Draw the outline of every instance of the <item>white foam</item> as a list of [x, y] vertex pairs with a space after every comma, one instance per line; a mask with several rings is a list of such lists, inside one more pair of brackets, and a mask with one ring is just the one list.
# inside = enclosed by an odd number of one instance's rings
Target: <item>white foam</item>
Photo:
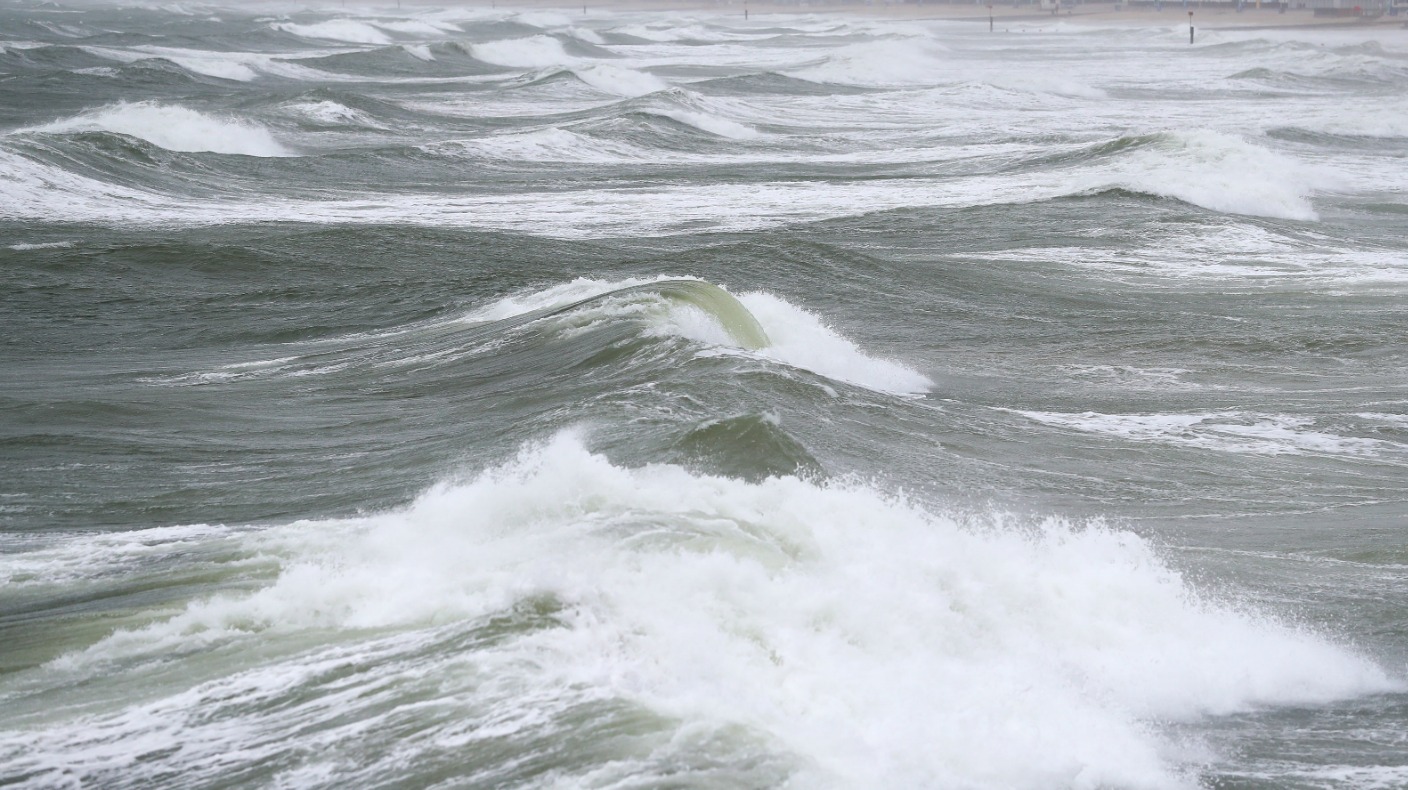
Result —
[[1318, 174], [1310, 167], [1290, 157], [1252, 143], [1238, 135], [1202, 129], [1160, 134], [1154, 142], [1115, 157], [1111, 162], [1092, 167], [1072, 180], [1071, 188], [1091, 190], [1117, 187], [1150, 194], [1175, 198], [1216, 211], [1299, 220], [1314, 220], [1318, 217], [1307, 198], [1313, 193]]
[[706, 27], [693, 21], [682, 24], [678, 20], [648, 25], [627, 25], [616, 28], [616, 32], [638, 38], [659, 43], [685, 41], [708, 42], [718, 42], [759, 37], [757, 35]]
[[329, 40], [372, 45], [388, 45], [392, 42], [385, 32], [370, 23], [348, 19], [336, 19], [309, 24], [281, 23], [272, 25], [271, 27], [305, 38]]
[[463, 32], [458, 26], [448, 22], [438, 21], [431, 19], [407, 19], [403, 20], [377, 20], [372, 23], [379, 28], [403, 34], [433, 38], [440, 38], [447, 34], [458, 34]]
[[1041, 93], [1070, 98], [1095, 99], [1107, 99], [1108, 95], [1105, 90], [1054, 74], [1033, 71], [1018, 78], [993, 78], [990, 83], [1002, 88], [1032, 93]]
[[56, 242], [28, 243], [21, 243], [9, 245], [8, 248], [15, 251], [27, 251], [49, 249], [53, 249], [70, 248], [74, 246], [74, 242], [70, 241], [58, 241]]
[[106, 183], [56, 167], [36, 162], [0, 147], [0, 198], [0, 217], [24, 218], [41, 217], [57, 217], [85, 213], [101, 206], [111, 207], [124, 206], [123, 212], [135, 219], [145, 213], [169, 208], [169, 201], [157, 195], [123, 186]]
[[[148, 224], [175, 221], [220, 224], [230, 222], [297, 218], [302, 221], [369, 223], [392, 221], [422, 225], [492, 228], [563, 237], [600, 237], [697, 232], [701, 230], [740, 231], [906, 206], [986, 204], [1004, 199], [1025, 202], [1059, 194], [1052, 186], [981, 178], [955, 184], [952, 180], [880, 179], [845, 183], [815, 182], [744, 183], [561, 190], [484, 195], [385, 194], [314, 200], [225, 198], [199, 202], [120, 188], [57, 172], [54, 168], [32, 162], [23, 169], [34, 177], [0, 184], [15, 200], [0, 203], [0, 216]], [[42, 190], [21, 189], [26, 183]]]
[[743, 294], [740, 299], [763, 327], [771, 343], [759, 352], [766, 357], [837, 380], [880, 391], [901, 394], [920, 394], [928, 391], [934, 384], [929, 378], [902, 363], [869, 355], [850, 340], [834, 330], [817, 314], [799, 308], [774, 295], [763, 293]]
[[1361, 137], [1408, 138], [1408, 100], [1384, 97], [1373, 102], [1328, 105], [1298, 114], [1294, 119], [1279, 119], [1299, 128], [1338, 135]]
[[180, 106], [144, 102], [132, 104], [119, 103], [71, 118], [19, 131], [33, 133], [69, 133], [89, 131], [106, 131], [140, 138], [168, 150], [188, 152], [211, 152], [262, 157], [283, 157], [296, 155], [277, 141], [267, 129], [251, 122], [209, 115]]
[[869, 86], [922, 85], [932, 84], [951, 69], [947, 62], [944, 48], [928, 38], [913, 37], [901, 39], [873, 41], [843, 46], [828, 54], [824, 62], [791, 69], [788, 73], [809, 80], [829, 83]]
[[125, 63], [133, 63], [158, 58], [168, 60], [193, 73], [235, 81], [252, 81], [264, 73], [294, 79], [319, 81], [356, 79], [348, 74], [340, 76], [299, 65], [290, 61], [297, 58], [330, 54], [325, 52], [316, 52], [279, 56], [263, 53], [213, 51], [144, 45], [130, 49], [87, 46], [79, 47], [93, 55]]
[[315, 102], [303, 102], [289, 106], [289, 111], [298, 116], [319, 124], [331, 126], [359, 126], [369, 128], [386, 128], [363, 111], [329, 100], [322, 100]]
[[1268, 415], [1233, 411], [1183, 414], [1139, 414], [1063, 413], [1028, 411], [1016, 412], [1044, 424], [1135, 441], [1148, 441], [1232, 453], [1263, 455], [1312, 454], [1358, 457], [1376, 457], [1395, 445], [1376, 439], [1342, 436], [1313, 429], [1315, 419], [1285, 415]]
[[[136, 566], [159, 559], [181, 555], [196, 547], [209, 548], [215, 541], [233, 534], [229, 529], [207, 525], [185, 525], [103, 533], [75, 534], [46, 534], [42, 547], [17, 551], [0, 541], [0, 585], [9, 590], [40, 586], [58, 588], [104, 577], [131, 574]], [[20, 536], [10, 536], [10, 541]]]
[[537, 290], [528, 291], [503, 297], [466, 315], [463, 320], [472, 323], [504, 320], [535, 311], [562, 307], [609, 293], [616, 290], [674, 279], [697, 279], [663, 275], [652, 278], [631, 278], [619, 281], [611, 281], [588, 278], [577, 278], [569, 282]]
[[478, 60], [496, 65], [525, 68], [545, 68], [568, 65], [574, 61], [565, 51], [561, 42], [544, 34], [531, 37], [480, 43], [469, 45], [470, 54]]
[[574, 162], [598, 164], [647, 161], [651, 160], [651, 152], [628, 144], [589, 137], [569, 130], [555, 127], [527, 132], [514, 132], [473, 139], [441, 143], [427, 149], [440, 153], [462, 153], [473, 158], [493, 159], [518, 162]]
[[1408, 414], [1398, 414], [1369, 412], [1365, 412], [1355, 415], [1363, 419], [1386, 423], [1391, 426], [1397, 428], [1408, 428]]
[[[1204, 599], [1143, 540], [1125, 531], [1048, 521], [1029, 529], [962, 522], [862, 483], [773, 478], [754, 484], [657, 465], [627, 469], [589, 452], [568, 432], [470, 480], [437, 485], [405, 509], [363, 518], [297, 524], [265, 531], [250, 546], [281, 565], [279, 578], [264, 588], [201, 600], [168, 621], [117, 634], [49, 665], [48, 672], [93, 672], [118, 656], [161, 658], [205, 645], [314, 629], [428, 629], [481, 623], [525, 599], [558, 601], [560, 626], [505, 634], [474, 648], [475, 677], [511, 677], [509, 684], [474, 684], [483, 695], [441, 700], [473, 709], [489, 702], [512, 717], [535, 717], [580, 698], [623, 699], [707, 732], [733, 727], [758, 737], [761, 747], [796, 759], [795, 786], [1020, 788], [1079, 787], [1195, 788], [1178, 741], [1162, 733], [1163, 723], [1269, 705], [1310, 704], [1404, 687], [1356, 653], [1258, 613]], [[189, 708], [172, 703], [115, 714], [106, 729], [142, 733]], [[289, 666], [249, 671], [293, 694], [302, 675]], [[201, 737], [249, 739], [240, 723], [227, 723]], [[251, 725], [299, 727], [296, 715]], [[28, 733], [28, 743], [42, 749], [49, 733]], [[406, 748], [441, 748], [435, 737]]]
[[420, 44], [403, 44], [402, 49], [417, 59], [428, 62], [436, 60], [435, 56], [428, 45]]
[[732, 120], [709, 112], [683, 107], [664, 107], [648, 110], [652, 114], [665, 117], [712, 134], [732, 139], [753, 139], [761, 136], [757, 130]]
[[514, 14], [513, 20], [522, 24], [543, 29], [568, 27], [574, 24], [575, 19], [559, 12], [545, 11], [525, 11]]
[[598, 33], [591, 29], [578, 27], [570, 27], [566, 32], [573, 37], [584, 42], [596, 45], [604, 45], [605, 41]]
[[573, 68], [573, 73], [584, 82], [601, 91], [619, 96], [630, 97], [640, 96], [668, 89], [668, 83], [650, 74], [609, 64], [598, 64], [589, 66]]

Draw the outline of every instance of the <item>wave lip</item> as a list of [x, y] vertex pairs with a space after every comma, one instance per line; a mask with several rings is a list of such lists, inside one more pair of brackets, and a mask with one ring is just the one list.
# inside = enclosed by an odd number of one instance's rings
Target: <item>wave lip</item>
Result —
[[185, 152], [207, 152], [264, 157], [288, 157], [298, 155], [276, 140], [268, 130], [252, 122], [206, 114], [177, 105], [166, 105], [149, 102], [131, 103], [118, 103], [78, 116], [19, 131], [28, 133], [63, 134], [98, 131], [137, 137], [167, 150]]
[[747, 293], [736, 297], [724, 289], [700, 279], [662, 276], [652, 279], [608, 281], [583, 278], [532, 293], [507, 297], [471, 313], [464, 320], [474, 322], [506, 320], [534, 313], [548, 315], [568, 311], [594, 311], [603, 317], [626, 315], [639, 317], [640, 311], [630, 303], [639, 298], [661, 300], [665, 309], [648, 314], [648, 331], [661, 335], [682, 337], [719, 350], [738, 349], [825, 377], [872, 390], [899, 395], [917, 395], [929, 391], [932, 380], [898, 361], [872, 356], [826, 324], [822, 318], [769, 293]]

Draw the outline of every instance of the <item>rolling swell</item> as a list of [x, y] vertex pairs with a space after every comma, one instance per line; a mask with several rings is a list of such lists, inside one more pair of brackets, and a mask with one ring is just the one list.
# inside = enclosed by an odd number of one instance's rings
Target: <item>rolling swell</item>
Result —
[[481, 8], [293, 10], [1, 8], [0, 93], [0, 645], [0, 785], [624, 786], [1163, 790], [1400, 784], [1406, 640], [1401, 535], [1408, 447], [1401, 385], [1404, 261], [1396, 49], [1329, 43], [1371, 31], [1264, 31], [1252, 42], [1189, 47], [1178, 30], [1055, 28], [988, 34], [980, 25], [809, 17], [520, 12]]

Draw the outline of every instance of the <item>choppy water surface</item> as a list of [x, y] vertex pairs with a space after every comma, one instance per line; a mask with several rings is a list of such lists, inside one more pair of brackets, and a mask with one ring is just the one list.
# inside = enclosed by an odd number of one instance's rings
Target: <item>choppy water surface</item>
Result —
[[758, 17], [446, 10], [76, 6], [9, 2], [0, 9], [0, 782], [30, 787], [1372, 788], [1408, 786], [1408, 82], [1408, 46], [1395, 32], [1207, 31], [1189, 48], [1182, 29], [1093, 29], [1033, 20], [989, 35], [984, 25], [796, 15]]

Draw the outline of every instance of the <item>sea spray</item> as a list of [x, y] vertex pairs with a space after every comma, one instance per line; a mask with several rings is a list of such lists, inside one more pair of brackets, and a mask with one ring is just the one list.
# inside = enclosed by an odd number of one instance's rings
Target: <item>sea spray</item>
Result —
[[[404, 509], [348, 520], [302, 522], [262, 531], [248, 540], [283, 569], [267, 587], [197, 601], [169, 620], [115, 636], [56, 662], [49, 671], [81, 674], [113, 664], [139, 667], [198, 646], [235, 656], [261, 642], [295, 640], [308, 629], [341, 631], [339, 651], [349, 655], [443, 643], [446, 628], [469, 635], [497, 620], [510, 624], [536, 609], [546, 618], [470, 644], [454, 662], [485, 680], [438, 706], [462, 706], [470, 718], [491, 701], [547, 719], [585, 699], [612, 700], [722, 735], [732, 727], [794, 766], [794, 780], [809, 786], [938, 786], [1043, 788], [1052, 786], [1194, 787], [1161, 724], [1271, 704], [1311, 704], [1397, 687], [1376, 665], [1322, 638], [1246, 609], [1205, 600], [1141, 538], [1110, 527], [1053, 520], [1017, 529], [976, 515], [959, 519], [860, 481], [809, 482], [784, 476], [751, 483], [654, 464], [628, 470], [586, 450], [578, 433], [565, 432], [475, 476], [435, 486]], [[236, 697], [213, 702], [234, 727], [275, 736], [334, 699], [300, 670], [267, 692], [296, 699], [292, 716], [262, 707], [241, 716]], [[125, 728], [152, 725], [121, 711], [91, 721], [118, 737]], [[143, 715], [196, 727], [175, 704], [157, 704]], [[420, 674], [412, 664], [391, 662], [385, 682], [404, 684]], [[64, 732], [62, 725], [30, 734], [41, 751]], [[407, 741], [410, 757], [435, 738]], [[354, 711], [376, 702], [347, 699]], [[359, 737], [355, 728], [328, 743]]]

